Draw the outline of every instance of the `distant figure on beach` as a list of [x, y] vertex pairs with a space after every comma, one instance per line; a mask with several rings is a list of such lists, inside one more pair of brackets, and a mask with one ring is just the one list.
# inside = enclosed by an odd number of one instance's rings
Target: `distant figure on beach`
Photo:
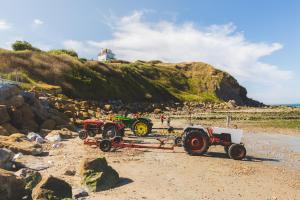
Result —
[[161, 120], [161, 124], [163, 125], [165, 117], [163, 114], [162, 114], [160, 118]]
[[167, 125], [170, 126], [171, 119], [170, 115], [167, 120]]

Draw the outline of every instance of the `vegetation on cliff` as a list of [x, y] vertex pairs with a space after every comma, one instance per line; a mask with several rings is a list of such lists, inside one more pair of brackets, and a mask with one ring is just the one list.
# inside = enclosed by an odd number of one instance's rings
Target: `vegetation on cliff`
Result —
[[138, 61], [134, 62], [118, 61], [104, 63], [96, 61], [87, 61], [76, 56], [71, 56], [69, 52], [60, 50], [47, 52], [27, 50], [18, 51], [2, 50], [0, 52], [0, 77], [14, 80], [16, 77], [23, 82], [23, 88], [29, 88], [33, 86], [38, 88], [47, 89], [60, 88], [65, 95], [75, 98], [99, 100], [120, 99], [126, 102], [132, 102], [147, 101], [152, 102], [183, 101], [220, 102], [222, 101], [235, 100], [238, 105], [260, 106], [258, 102], [248, 98], [246, 89], [239, 85], [237, 81], [227, 73], [214, 68], [208, 64], [199, 62], [171, 64], [158, 61]]

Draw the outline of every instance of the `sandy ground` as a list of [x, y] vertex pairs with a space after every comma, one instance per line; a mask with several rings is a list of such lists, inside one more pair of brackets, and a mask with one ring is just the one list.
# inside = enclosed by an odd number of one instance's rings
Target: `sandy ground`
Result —
[[95, 193], [90, 193], [86, 199], [99, 199], [103, 200], [120, 199], [179, 199], [227, 199], [259, 199], [263, 200], [272, 199], [281, 199], [285, 200], [292, 199], [300, 199], [300, 136], [292, 136], [262, 133], [245, 133], [244, 142], [246, 145], [248, 157], [243, 161], [237, 161], [229, 159], [225, 155], [222, 147], [211, 147], [208, 154], [204, 156], [190, 156], [185, 153], [182, 148], [178, 147], [173, 151], [165, 150], [122, 149], [115, 152], [103, 153], [97, 148], [93, 148], [89, 146], [85, 146], [81, 140], [77, 138], [61, 142], [62, 146], [54, 149], [50, 148], [48, 156], [38, 157], [25, 156], [21, 159], [33, 167], [38, 167], [49, 166], [49, 168], [40, 171], [43, 174], [51, 174], [67, 181], [72, 185], [74, 195], [81, 187], [79, 175], [71, 176], [64, 175], [66, 169], [78, 171], [80, 160], [85, 157], [92, 157], [105, 156], [111, 166], [117, 170], [121, 178], [120, 184], [115, 188], [111, 190]]

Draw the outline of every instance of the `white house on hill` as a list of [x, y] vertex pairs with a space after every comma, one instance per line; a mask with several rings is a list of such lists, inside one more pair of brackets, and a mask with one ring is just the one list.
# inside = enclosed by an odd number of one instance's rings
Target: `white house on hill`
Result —
[[105, 61], [114, 60], [115, 58], [115, 54], [109, 49], [106, 48], [102, 50], [98, 55], [98, 61]]

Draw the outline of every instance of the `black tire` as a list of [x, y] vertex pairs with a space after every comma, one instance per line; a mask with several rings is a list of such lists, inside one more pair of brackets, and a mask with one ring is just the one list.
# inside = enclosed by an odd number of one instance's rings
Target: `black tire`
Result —
[[224, 150], [227, 155], [228, 155], [229, 147], [231, 146], [224, 146]]
[[180, 147], [182, 146], [182, 137], [178, 136], [180, 137], [176, 137], [174, 141], [175, 146]]
[[[132, 130], [135, 135], [141, 137], [147, 136], [150, 132], [151, 133], [152, 130], [152, 126], [145, 120], [137, 120], [133, 123], [132, 128]], [[143, 133], [140, 133], [138, 129], [139, 124], [141, 124], [146, 125], [144, 126], [148, 129]]]
[[88, 136], [88, 135], [87, 131], [83, 130], [80, 130], [79, 133], [79, 135], [78, 135], [81, 140], [85, 140]]
[[241, 160], [245, 158], [246, 154], [246, 147], [245, 149], [244, 145], [240, 144], [233, 144], [229, 147], [228, 152], [228, 154], [231, 159], [237, 160]]
[[106, 124], [103, 129], [102, 136], [102, 138], [107, 139], [111, 139], [117, 136], [117, 127], [113, 124]]
[[111, 150], [112, 144], [110, 140], [105, 140], [107, 139], [103, 140], [100, 142], [99, 148], [104, 152], [109, 152]]
[[182, 141], [184, 149], [188, 154], [193, 155], [201, 155], [207, 152], [207, 151], [209, 147], [209, 138], [207, 134], [202, 130], [193, 130], [186, 132], [183, 134]]

